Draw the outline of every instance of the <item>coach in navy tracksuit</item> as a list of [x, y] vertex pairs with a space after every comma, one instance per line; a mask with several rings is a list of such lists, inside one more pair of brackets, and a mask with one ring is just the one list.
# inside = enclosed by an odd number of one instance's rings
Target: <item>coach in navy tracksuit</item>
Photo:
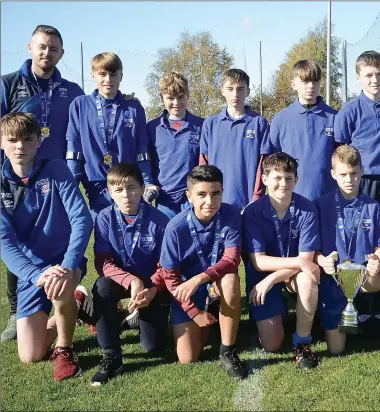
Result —
[[[62, 38], [58, 30], [51, 26], [39, 25], [33, 33], [31, 42], [28, 46], [32, 59], [26, 60], [18, 71], [2, 76], [1, 83], [1, 116], [15, 112], [31, 112], [37, 120], [42, 132], [42, 141], [37, 155], [49, 159], [65, 159], [66, 151], [66, 141], [65, 136], [68, 123], [69, 106], [76, 96], [85, 94], [77, 84], [64, 80], [56, 67], [64, 52]], [[16, 328], [15, 317], [17, 306], [16, 290], [17, 284], [17, 277], [8, 271], [8, 297], [10, 304], [10, 317], [7, 328], [3, 332], [1, 336], [2, 341], [16, 338]]]

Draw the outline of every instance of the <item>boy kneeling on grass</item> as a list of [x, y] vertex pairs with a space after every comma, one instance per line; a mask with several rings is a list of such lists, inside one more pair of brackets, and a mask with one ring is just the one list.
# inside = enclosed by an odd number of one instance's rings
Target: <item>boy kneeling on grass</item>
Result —
[[361, 306], [365, 307], [366, 296], [362, 293], [369, 295], [380, 290], [380, 204], [366, 195], [360, 190], [361, 178], [364, 172], [359, 151], [353, 147], [345, 145], [337, 148], [332, 156], [332, 177], [337, 181], [338, 189], [315, 200], [319, 216], [321, 243], [321, 249], [315, 254], [315, 260], [322, 269], [319, 293], [319, 306], [321, 325], [325, 331], [328, 350], [333, 354], [340, 354], [345, 348], [345, 334], [339, 332], [338, 326], [342, 317], [342, 313], [348, 301], [332, 276], [336, 271], [336, 265], [347, 261], [363, 265], [367, 262], [367, 269], [368, 277], [355, 298], [355, 302], [360, 316], [358, 317], [359, 325], [363, 328], [371, 324], [372, 316], [361, 312]]
[[250, 302], [251, 317], [256, 321], [260, 341], [264, 349], [271, 352], [278, 351], [282, 344], [284, 337], [282, 317], [287, 312], [282, 299], [282, 288], [286, 288], [291, 292], [297, 294], [296, 316], [297, 316], [296, 330], [293, 336], [294, 358], [301, 369], [309, 369], [318, 366], [317, 358], [310, 349], [312, 325], [318, 301], [318, 287], [320, 272], [318, 265], [313, 262], [315, 251], [320, 250], [320, 243], [316, 208], [311, 201], [293, 192], [297, 179], [297, 162], [286, 153], [279, 153], [268, 156], [263, 162], [263, 181], [268, 189], [268, 194], [245, 208], [243, 214], [243, 223], [245, 247], [249, 253], [250, 261], [247, 267], [246, 279]]
[[[28, 113], [12, 113], [1, 118], [1, 144], [7, 159], [3, 165], [1, 190], [2, 200], [1, 257], [9, 269], [18, 276], [17, 299], [17, 336], [19, 357], [23, 363], [37, 362], [44, 358], [53, 342], [58, 338], [51, 359], [55, 362], [53, 376], [56, 381], [83, 374], [72, 348], [72, 341], [77, 315], [77, 305], [74, 298], [74, 292], [81, 278], [86, 272], [86, 259], [84, 255], [92, 229], [92, 220], [86, 204], [73, 176], [64, 161], [43, 159], [36, 156], [36, 152], [41, 143], [41, 130], [32, 114]], [[48, 317], [53, 305], [55, 316]]]
[[181, 212], [170, 221], [165, 231], [162, 247], [160, 262], [162, 266], [166, 285], [173, 297], [171, 303], [173, 331], [179, 363], [186, 364], [197, 361], [205, 344], [209, 330], [209, 326], [216, 322], [216, 318], [204, 310], [208, 293], [207, 285], [211, 283], [220, 298], [220, 306], [219, 319], [221, 335], [220, 357], [222, 366], [230, 376], [240, 379], [246, 378], [247, 371], [238, 356], [235, 346], [241, 311], [240, 279], [238, 275], [241, 247], [241, 216], [238, 208], [222, 202], [223, 174], [216, 166], [202, 165], [194, 168], [187, 176], [187, 196], [192, 208]]
[[103, 351], [103, 359], [98, 370], [92, 378], [91, 386], [99, 386], [124, 371], [120, 339], [121, 326], [118, 314], [118, 302], [122, 299], [130, 297], [128, 309], [138, 320], [141, 346], [148, 352], [165, 350], [168, 319], [169, 305], [164, 303], [164, 294], [157, 294], [157, 289], [165, 289], [165, 285], [154, 279], [161, 274], [159, 272], [151, 279], [157, 270], [164, 231], [168, 221], [166, 215], [142, 200], [145, 186], [142, 173], [138, 166], [127, 161], [111, 167], [107, 173], [107, 187], [114, 204], [102, 210], [95, 219], [95, 267], [100, 277], [96, 281], [93, 288], [94, 314], [92, 321], [96, 325], [97, 339]]

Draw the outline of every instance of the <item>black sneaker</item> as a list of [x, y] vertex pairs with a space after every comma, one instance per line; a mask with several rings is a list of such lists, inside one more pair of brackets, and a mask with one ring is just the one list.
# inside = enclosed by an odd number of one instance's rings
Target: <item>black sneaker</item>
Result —
[[298, 365], [301, 369], [310, 369], [314, 368], [318, 366], [318, 359], [316, 355], [312, 353], [310, 346], [307, 344], [302, 344], [297, 347], [293, 348], [294, 358], [294, 359]]
[[221, 365], [231, 377], [241, 380], [247, 377], [247, 372], [245, 367], [240, 360], [237, 353], [236, 349], [234, 349], [230, 352], [225, 352], [224, 355], [218, 355], [221, 361]]
[[105, 354], [100, 364], [99, 370], [94, 375], [91, 380], [91, 386], [100, 386], [108, 382], [108, 380], [122, 373], [124, 369], [124, 365], [123, 365], [121, 356], [115, 357]]

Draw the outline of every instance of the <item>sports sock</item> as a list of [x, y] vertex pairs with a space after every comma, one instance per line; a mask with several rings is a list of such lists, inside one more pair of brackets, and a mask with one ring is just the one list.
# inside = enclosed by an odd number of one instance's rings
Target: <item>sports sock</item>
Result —
[[296, 347], [297, 347], [302, 344], [310, 344], [312, 340], [312, 337], [311, 332], [309, 335], [302, 337], [298, 336], [296, 332], [294, 332], [292, 336], [293, 340], [293, 346]]

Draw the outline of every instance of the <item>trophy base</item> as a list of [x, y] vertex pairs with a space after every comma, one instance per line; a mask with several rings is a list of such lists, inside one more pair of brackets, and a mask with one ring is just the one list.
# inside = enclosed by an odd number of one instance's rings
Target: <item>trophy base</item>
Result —
[[343, 333], [349, 335], [354, 335], [359, 333], [360, 331], [358, 326], [356, 325], [339, 325], [338, 329], [340, 333]]

